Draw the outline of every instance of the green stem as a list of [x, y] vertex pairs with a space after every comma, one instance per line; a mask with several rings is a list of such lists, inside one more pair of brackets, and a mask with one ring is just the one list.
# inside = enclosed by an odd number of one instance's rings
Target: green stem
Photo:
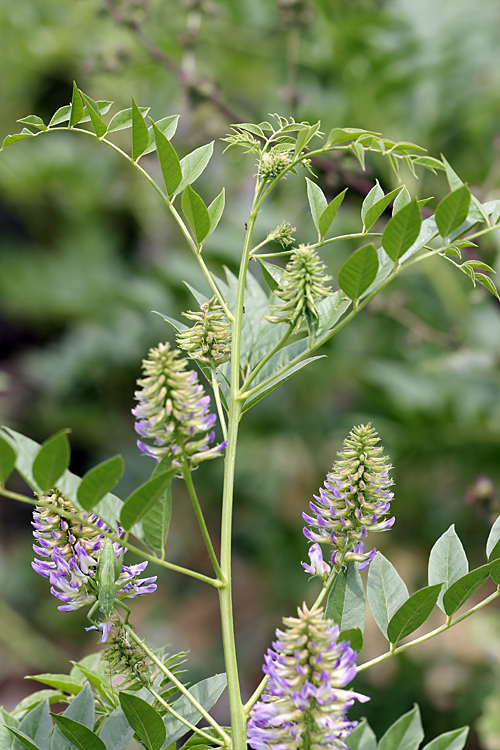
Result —
[[[225, 584], [220, 580], [211, 578], [195, 571], [174, 564], [161, 559], [134, 545], [127, 543], [128, 550], [159, 566], [196, 579], [209, 584], [215, 588], [219, 588]], [[60, 516], [69, 520], [75, 520], [75, 514], [65, 510], [56, 508], [51, 504], [42, 500], [41, 498], [34, 499], [0, 487], [0, 495], [6, 497], [35, 506], [45, 507]], [[97, 531], [106, 538], [123, 545], [123, 540], [119, 539], [115, 534], [106, 531], [88, 519], [85, 519], [85, 525]]]
[[183, 477], [190, 496], [197, 520], [211, 561], [216, 575], [223, 584], [226, 580], [221, 570], [208, 530], [197, 495], [192, 478], [191, 470], [185, 462], [182, 467]]
[[196, 699], [176, 676], [165, 665], [134, 631], [131, 626], [126, 624], [121, 617], [123, 626], [130, 637], [143, 651], [151, 660], [200, 713], [203, 717], [217, 732], [222, 738], [227, 745], [230, 745], [230, 739], [227, 734], [213, 718]]
[[445, 631], [466, 619], [500, 596], [500, 591], [498, 590], [463, 614], [453, 620], [449, 620], [443, 625], [416, 639], [398, 647], [392, 645], [389, 651], [373, 659], [362, 664], [357, 667], [358, 672], [362, 671], [406, 650], [414, 646], [424, 642]]
[[147, 688], [151, 694], [160, 704], [164, 706], [169, 713], [185, 725], [185, 726], [196, 734], [206, 739], [212, 744], [216, 744], [222, 746], [228, 746], [228, 743], [221, 739], [213, 737], [199, 728], [192, 724], [180, 714], [155, 691], [150, 687]]
[[287, 331], [279, 341], [248, 375], [242, 387], [242, 392], [244, 392], [249, 385], [255, 378], [257, 375], [272, 357], [275, 353], [281, 349], [290, 336], [295, 324], [294, 320], [289, 326]]
[[211, 382], [217, 409], [218, 415], [222, 430], [223, 434], [224, 440], [227, 440], [227, 427], [224, 413], [220, 397], [220, 387], [216, 376], [216, 372], [215, 368], [211, 368]]

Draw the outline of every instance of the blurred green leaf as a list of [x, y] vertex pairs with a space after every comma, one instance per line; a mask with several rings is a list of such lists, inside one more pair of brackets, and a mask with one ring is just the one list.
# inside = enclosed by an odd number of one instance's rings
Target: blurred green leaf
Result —
[[15, 466], [17, 454], [11, 445], [5, 439], [0, 436], [0, 485], [4, 485], [11, 474]]
[[383, 736], [378, 745], [378, 750], [417, 750], [424, 737], [419, 708], [416, 704], [413, 709], [396, 720]]
[[422, 750], [462, 750], [466, 743], [469, 731], [469, 727], [464, 727], [441, 734], [430, 742], [423, 746]]
[[349, 746], [350, 750], [376, 750], [377, 744], [376, 737], [373, 731], [364, 717], [353, 730], [349, 736]]
[[76, 82], [73, 82], [73, 90], [71, 108], [70, 110], [69, 127], [73, 127], [80, 122], [83, 117], [84, 109], [82, 101]]

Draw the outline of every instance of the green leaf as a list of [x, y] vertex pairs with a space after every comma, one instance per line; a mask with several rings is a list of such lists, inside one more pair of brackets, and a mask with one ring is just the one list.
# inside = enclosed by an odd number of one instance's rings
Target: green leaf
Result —
[[444, 198], [439, 204], [435, 213], [435, 220], [440, 235], [444, 238], [460, 227], [465, 221], [468, 215], [471, 197], [470, 192], [465, 184]]
[[90, 729], [84, 725], [70, 718], [56, 714], [52, 714], [55, 723], [64, 736], [79, 750], [107, 750], [104, 742]]
[[321, 236], [320, 225], [320, 218], [326, 209], [327, 207], [327, 200], [321, 188], [307, 177], [305, 176], [307, 188], [307, 195], [313, 221], [318, 232]]
[[356, 142], [351, 145], [351, 148], [359, 163], [364, 172], [365, 169], [365, 151], [363, 145], [360, 143]]
[[145, 701], [137, 696], [124, 692], [120, 692], [119, 696], [120, 704], [130, 725], [138, 736], [142, 744], [149, 750], [158, 750], [162, 747], [166, 734], [165, 726], [161, 715], [151, 706]]
[[[108, 125], [107, 129], [107, 133], [115, 132], [120, 130], [127, 129], [132, 126], [132, 107], [120, 111], [113, 116]], [[138, 108], [142, 116], [146, 117], [151, 107], [140, 107]]]
[[71, 109], [71, 105], [64, 105], [57, 110], [54, 114], [49, 122], [48, 126], [49, 128], [63, 123], [69, 121]]
[[401, 187], [398, 187], [378, 200], [366, 210], [364, 221], [364, 227], [367, 232], [382, 214], [389, 205], [392, 200], [401, 192]]
[[269, 289], [273, 292], [279, 287], [281, 279], [283, 275], [284, 269], [278, 266], [268, 263], [264, 261], [259, 258], [259, 262], [264, 278]]
[[340, 571], [336, 578], [329, 595], [325, 611], [325, 617], [334, 621], [342, 631], [358, 629], [363, 633], [364, 628], [366, 604], [364, 590], [360, 574], [356, 563], [350, 561], [347, 566]]
[[376, 623], [383, 634], [387, 637], [388, 624], [394, 614], [409, 597], [407, 587], [392, 564], [378, 551], [369, 568], [367, 583], [367, 597], [369, 606]]
[[155, 123], [152, 124], [155, 138], [157, 154], [164, 180], [167, 195], [170, 196], [174, 194], [182, 179], [182, 172], [179, 160], [174, 148], [166, 137], [159, 129]]
[[375, 184], [368, 193], [365, 198], [362, 205], [361, 212], [361, 218], [364, 226], [365, 223], [366, 215], [369, 209], [376, 203], [384, 197], [384, 193], [380, 185], [378, 180], [376, 180]]
[[89, 510], [95, 505], [109, 492], [114, 488], [122, 475], [124, 470], [124, 462], [121, 455], [117, 455], [97, 465], [88, 471], [84, 476], [78, 489], [77, 494], [78, 499], [81, 506], [84, 510]]
[[[87, 682], [84, 687], [67, 708], [62, 715], [63, 716], [85, 725], [90, 730], [94, 728], [95, 713], [94, 698], [90, 686]], [[72, 742], [65, 737], [60, 728], [56, 726], [53, 735], [51, 746], [51, 750], [74, 750], [74, 746]]]
[[443, 598], [444, 611], [448, 617], [452, 616], [489, 578], [492, 564], [488, 563], [472, 571], [456, 580], [447, 590]]
[[395, 262], [413, 245], [419, 235], [422, 222], [421, 216], [417, 201], [413, 200], [394, 215], [388, 223], [383, 233], [382, 240], [383, 247], [388, 256]]
[[5, 439], [0, 436], [0, 485], [5, 486], [6, 482], [13, 470], [15, 466], [17, 454], [10, 444]]
[[168, 487], [176, 473], [176, 468], [164, 473], [149, 480], [142, 485], [129, 496], [123, 505], [120, 516], [120, 522], [125, 530], [129, 530], [136, 523], [158, 502], [164, 497]]
[[[25, 715], [17, 728], [37, 744], [43, 750], [49, 750], [51, 742], [49, 735], [51, 735], [53, 727], [49, 712], [49, 701], [46, 699]], [[13, 750], [16, 750], [17, 742], [13, 742]]]
[[73, 82], [73, 90], [72, 99], [69, 122], [69, 127], [71, 128], [78, 124], [83, 117], [84, 109], [82, 101], [76, 82]]
[[222, 216], [225, 204], [225, 190], [223, 187], [221, 191], [211, 203], [208, 207], [208, 212], [210, 220], [210, 229], [207, 238], [213, 233], [217, 226]]
[[282, 383], [288, 379], [296, 372], [313, 362], [325, 356], [326, 355], [320, 355], [318, 356], [310, 357], [290, 367], [285, 373], [281, 373], [276, 379], [252, 395], [251, 399], [245, 401], [242, 409], [242, 413], [249, 409], [274, 390]]
[[370, 244], [359, 249], [348, 258], [341, 268], [339, 273], [338, 280], [339, 286], [351, 300], [356, 301], [368, 289], [375, 279], [378, 271], [378, 257], [374, 246]]
[[35, 480], [43, 492], [47, 492], [49, 489], [53, 488], [56, 482], [68, 467], [70, 459], [70, 448], [68, 438], [68, 429], [63, 429], [43, 443], [33, 463], [32, 471]]
[[87, 111], [95, 131], [96, 135], [100, 140], [106, 133], [107, 129], [106, 125], [100, 116], [98, 104], [88, 96], [81, 91], [80, 91], [82, 98], [86, 105]]
[[319, 216], [318, 225], [318, 230], [321, 237], [324, 238], [328, 231], [338, 211], [348, 189], [346, 188], [332, 200]]
[[122, 709], [119, 705], [107, 718], [103, 724], [99, 734], [105, 745], [107, 750], [125, 750], [133, 736], [134, 731], [130, 726]]
[[210, 230], [210, 217], [207, 209], [201, 197], [188, 185], [184, 191], [182, 197], [182, 210], [194, 234], [198, 247], [204, 240]]
[[[175, 134], [179, 117], [178, 115], [170, 115], [155, 122], [157, 129], [170, 141]], [[146, 155], [154, 151], [156, 148], [155, 134], [152, 125], [148, 129], [148, 146], [142, 155]]]
[[168, 534], [172, 510], [172, 497], [171, 482], [167, 486], [165, 495], [160, 499], [142, 519], [142, 523], [145, 540], [150, 547], [155, 550], [163, 550]]
[[17, 134], [11, 135], [7, 135], [4, 139], [3, 143], [2, 148], [3, 149], [12, 144], [24, 139], [35, 136], [35, 134], [27, 131]]
[[449, 529], [436, 541], [430, 553], [428, 569], [428, 582], [430, 586], [439, 583], [444, 583], [439, 595], [437, 603], [441, 610], [444, 611], [443, 596], [450, 585], [467, 573], [469, 569], [467, 557], [461, 541], [455, 531], [454, 525], [451, 525]]
[[500, 516], [498, 516], [491, 528], [487, 541], [486, 546], [486, 550], [487, 558], [489, 559], [494, 548], [496, 547], [497, 543], [500, 539]]
[[[226, 687], [227, 681], [225, 674], [218, 674], [199, 682], [189, 689], [190, 694], [194, 697], [204, 710], [209, 711], [216, 702]], [[166, 740], [162, 747], [163, 750], [176, 741], [189, 731], [185, 724], [168, 713], [164, 720], [166, 731]], [[199, 722], [202, 717], [200, 713], [187, 698], [183, 695], [172, 704], [172, 708], [185, 719], [195, 726]]]
[[47, 699], [50, 704], [63, 701], [68, 697], [63, 692], [50, 689], [36, 691], [25, 698], [18, 703], [15, 709], [16, 714], [21, 715], [32, 710], [42, 702]]
[[203, 172], [208, 164], [212, 155], [214, 143], [212, 142], [196, 149], [181, 159], [180, 164], [182, 172], [182, 180], [180, 184], [177, 188], [177, 192], [180, 193], [189, 185], [193, 183]]
[[387, 633], [389, 640], [393, 645], [413, 632], [425, 622], [435, 605], [441, 589], [442, 584], [435, 584], [421, 589], [410, 596], [400, 607], [389, 621]]
[[17, 122], [35, 127], [41, 129], [42, 131], [46, 131], [47, 127], [44, 122], [42, 118], [36, 115], [30, 115], [23, 118], [17, 120]]
[[378, 745], [378, 750], [417, 750], [424, 736], [419, 709], [416, 704], [413, 709], [399, 718], [386, 732], [381, 739]]
[[403, 187], [395, 198], [393, 206], [393, 216], [405, 206], [411, 202], [411, 197], [405, 185]]
[[363, 646], [363, 632], [358, 628], [349, 628], [351, 629], [344, 630], [339, 633], [338, 641], [348, 641], [352, 649], [358, 653], [362, 650]]
[[132, 97], [132, 158], [136, 163], [148, 146], [149, 136], [148, 127], [143, 116], [136, 103], [134, 97]]
[[17, 738], [21, 741], [22, 745], [30, 750], [43, 750], [21, 731], [11, 726], [8, 726], [7, 729]]
[[376, 750], [377, 743], [375, 734], [365, 719], [363, 718], [350, 734], [348, 739], [350, 750]]
[[421, 750], [462, 750], [465, 745], [469, 731], [469, 727], [464, 727], [447, 732], [440, 735], [430, 742], [425, 745]]
[[480, 283], [492, 293], [496, 298], [500, 300], [500, 296], [498, 291], [494, 283], [491, 278], [482, 274], [474, 274], [474, 280]]
[[36, 675], [29, 675], [24, 678], [35, 681], [36, 681], [72, 695], [76, 695], [80, 693], [83, 687], [83, 680], [78, 681], [66, 674], [61, 674], [43, 673]]
[[356, 128], [333, 128], [330, 132], [327, 141], [327, 145], [330, 146], [353, 140], [359, 137], [369, 135], [376, 136], [381, 134]]

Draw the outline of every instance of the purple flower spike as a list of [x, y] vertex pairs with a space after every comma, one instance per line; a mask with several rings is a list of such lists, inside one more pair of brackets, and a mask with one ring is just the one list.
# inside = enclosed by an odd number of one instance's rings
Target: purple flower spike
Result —
[[138, 404], [131, 412], [136, 418], [135, 429], [140, 437], [154, 441], [152, 446], [139, 439], [136, 443], [142, 452], [158, 461], [168, 454], [172, 457], [172, 466], [180, 466], [181, 462], [188, 460], [192, 466], [220, 455], [226, 444], [217, 445], [210, 448], [215, 439], [215, 433], [211, 429], [217, 420], [215, 414], [209, 413], [210, 397], [205, 394], [196, 372], [187, 370], [188, 361], [180, 356], [179, 350], [171, 350], [170, 345], [166, 343], [150, 350], [147, 359], [143, 360], [143, 369], [144, 377], [138, 381], [139, 390], [134, 394]]
[[393, 494], [390, 490], [393, 482], [389, 475], [390, 466], [382, 453], [384, 448], [376, 446], [380, 438], [371, 425], [354, 427], [344, 442], [344, 447], [318, 494], [314, 496], [316, 503], [310, 503], [311, 514], [302, 514], [307, 526], [302, 532], [313, 545], [310, 552], [311, 566], [302, 565], [306, 571], [324, 578], [321, 568], [316, 566], [317, 572], [312, 573], [313, 564], [311, 554], [312, 548], [324, 543], [333, 546], [337, 552], [336, 559], [339, 565], [352, 561], [357, 562], [360, 570], [368, 566], [376, 553], [376, 549], [364, 552], [364, 540], [368, 532], [382, 532], [390, 529], [394, 523], [394, 517], [387, 519]]
[[289, 748], [330, 748], [334, 750], [347, 750], [346, 739], [358, 722], [348, 721], [345, 714], [355, 701], [366, 702], [368, 697], [344, 688], [356, 674], [355, 660], [357, 655], [346, 641], [338, 642], [339, 628], [329, 620], [325, 620], [321, 609], [310, 613], [304, 605], [298, 612], [298, 618], [284, 618], [287, 630], [276, 630], [276, 640], [266, 654], [263, 670], [269, 679], [260, 700], [252, 707], [247, 729], [247, 740], [252, 750], [285, 750]]
[[[33, 570], [42, 576], [49, 579], [51, 586], [51, 593], [62, 602], [58, 609], [64, 612], [73, 611], [81, 607], [91, 605], [98, 599], [99, 587], [97, 578], [100, 556], [105, 538], [103, 534], [82, 522], [82, 517], [70, 501], [57, 490], [50, 495], [43, 498], [51, 507], [37, 506], [33, 514], [34, 536], [37, 542], [33, 546], [35, 553], [44, 559], [35, 559], [32, 563]], [[147, 561], [129, 567], [124, 565], [115, 583], [115, 599], [120, 601], [126, 598], [132, 598], [156, 590], [156, 577], [139, 578], [147, 566]], [[83, 519], [90, 522], [104, 531], [110, 533], [111, 529], [95, 515], [84, 513]], [[107, 638], [110, 625], [108, 620], [99, 623], [103, 643]], [[74, 515], [74, 521], [63, 518], [56, 512], [58, 508]], [[114, 550], [118, 561], [121, 551], [121, 544], [113, 543]]]

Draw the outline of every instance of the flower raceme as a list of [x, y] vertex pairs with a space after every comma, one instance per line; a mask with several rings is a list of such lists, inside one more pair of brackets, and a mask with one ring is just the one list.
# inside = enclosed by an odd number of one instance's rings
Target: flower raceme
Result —
[[346, 750], [345, 740], [357, 723], [347, 720], [346, 713], [355, 701], [366, 702], [369, 698], [344, 687], [353, 680], [356, 673], [355, 659], [357, 655], [348, 642], [338, 642], [339, 628], [329, 620], [325, 620], [322, 608], [311, 613], [304, 604], [297, 618], [284, 618], [285, 630], [276, 629], [276, 640], [266, 654], [263, 670], [269, 680], [260, 699], [252, 708], [247, 729], [248, 743], [253, 750], [320, 750], [327, 748], [334, 750]]
[[136, 417], [135, 430], [141, 437], [155, 441], [151, 446], [138, 439], [137, 444], [141, 451], [158, 461], [166, 455], [171, 455], [173, 466], [180, 466], [181, 462], [188, 461], [193, 466], [205, 460], [217, 457], [226, 446], [226, 442], [210, 447], [215, 439], [215, 432], [211, 429], [216, 421], [216, 415], [209, 413], [210, 397], [206, 395], [195, 371], [187, 370], [188, 360], [180, 356], [180, 351], [171, 349], [169, 343], [165, 343], [149, 350], [148, 358], [143, 360], [144, 377], [137, 382], [141, 389], [134, 394], [138, 404], [131, 412]]
[[[33, 513], [34, 536], [36, 540], [33, 549], [40, 559], [35, 558], [31, 565], [35, 571], [50, 581], [52, 594], [64, 603], [57, 608], [64, 612], [72, 611], [87, 605], [91, 605], [98, 600], [98, 583], [96, 577], [100, 555], [105, 538], [93, 525], [106, 532], [112, 531], [103, 521], [93, 513], [84, 513], [80, 516], [75, 506], [56, 489], [53, 493], [41, 498], [54, 509], [43, 506], [37, 506]], [[115, 582], [115, 598], [119, 601], [156, 591], [156, 577], [139, 578], [149, 563], [145, 561], [131, 566], [122, 565], [121, 571]], [[69, 520], [57, 514], [57, 508], [75, 515], [74, 520]], [[116, 542], [113, 546], [118, 563], [122, 547]], [[86, 525], [85, 521], [90, 522], [93, 526]]]
[[313, 543], [309, 550], [310, 564], [302, 564], [307, 573], [325, 578], [329, 575], [331, 568], [323, 559], [320, 543], [325, 543], [334, 547], [331, 563], [336, 566], [355, 560], [360, 569], [368, 566], [376, 553], [375, 548], [368, 552], [364, 552], [364, 540], [368, 532], [381, 532], [392, 528], [395, 518], [387, 519], [393, 494], [390, 490], [393, 482], [389, 475], [391, 467], [387, 462], [388, 458], [382, 455], [383, 448], [377, 445], [380, 437], [370, 425], [354, 427], [345, 440], [343, 449], [315, 499], [310, 505], [311, 515], [304, 513], [303, 517], [308, 525], [303, 531], [307, 539]]

